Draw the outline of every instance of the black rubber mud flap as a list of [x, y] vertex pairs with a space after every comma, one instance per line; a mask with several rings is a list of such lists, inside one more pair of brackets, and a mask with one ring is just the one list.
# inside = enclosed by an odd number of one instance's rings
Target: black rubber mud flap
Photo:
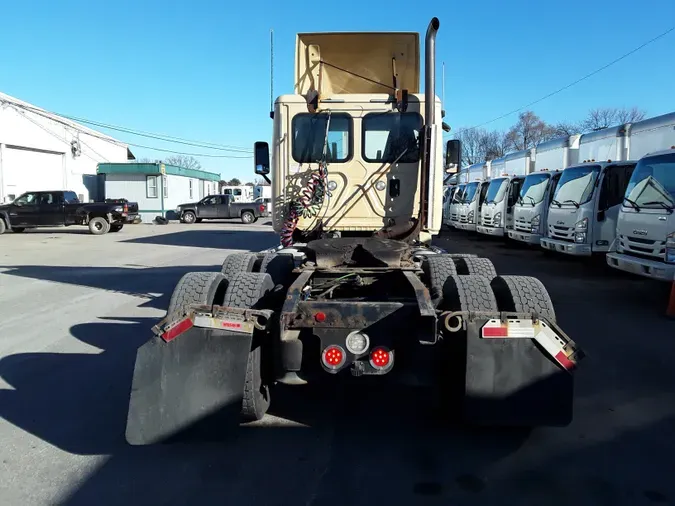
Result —
[[573, 409], [573, 375], [563, 369], [531, 339], [502, 339], [496, 338], [484, 339], [480, 337], [480, 330], [486, 319], [467, 323], [467, 353], [463, 418], [469, 424], [487, 426], [514, 426], [523, 427], [554, 426], [559, 427], [568, 425], [572, 421]]
[[248, 334], [206, 329], [192, 328], [168, 343], [157, 336], [142, 346], [137, 352], [127, 424], [126, 439], [132, 445], [160, 443], [184, 435], [193, 435], [201, 439], [221, 439], [228, 428], [239, 426], [247, 363], [252, 337]]

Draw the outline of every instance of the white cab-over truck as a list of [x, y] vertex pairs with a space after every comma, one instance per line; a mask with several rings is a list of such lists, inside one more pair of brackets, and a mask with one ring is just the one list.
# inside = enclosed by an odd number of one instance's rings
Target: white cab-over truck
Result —
[[647, 152], [639, 160], [626, 189], [619, 213], [615, 239], [606, 258], [609, 266], [620, 270], [663, 281], [674, 281], [675, 275], [675, 113], [632, 124], [630, 131], [630, 141], [629, 152], [631, 157]]
[[675, 144], [675, 114], [668, 114], [632, 124], [621, 125], [582, 135], [580, 140], [578, 159], [583, 162], [564, 170], [550, 206], [546, 236], [541, 239], [541, 246], [548, 250], [578, 256], [589, 256], [595, 254], [606, 254], [616, 246], [617, 232], [629, 205], [624, 197], [638, 159], [650, 152], [668, 148], [671, 142]]
[[576, 135], [555, 139], [539, 144], [534, 151], [534, 172], [527, 175], [524, 181], [514, 208], [514, 228], [508, 231], [509, 238], [529, 244], [539, 246], [546, 229], [549, 206], [555, 189], [563, 169], [577, 162], [579, 140], [580, 136]]
[[508, 231], [513, 229], [514, 219], [514, 207], [517, 201], [525, 176], [532, 171], [531, 150], [524, 150], [509, 154], [502, 158], [490, 161], [491, 180], [486, 191], [485, 201], [481, 211], [481, 221], [476, 230], [482, 234], [500, 237], [507, 237]]
[[[321, 385], [322, 380], [369, 377], [377, 383], [407, 382], [425, 388], [467, 424], [495, 426], [565, 426], [572, 418], [574, 369], [583, 354], [558, 326], [551, 299], [541, 281], [523, 276], [498, 276], [489, 259], [445, 252], [431, 243], [441, 229], [444, 170], [440, 103], [435, 92], [435, 41], [440, 22], [434, 17], [428, 27], [425, 43], [425, 92], [420, 92], [419, 33], [301, 33], [296, 40], [295, 93], [280, 96], [275, 102], [271, 145], [261, 141], [254, 145], [254, 172], [264, 177], [272, 176], [274, 206], [273, 225], [282, 245], [266, 251], [227, 254], [220, 271], [187, 273], [178, 283], [170, 299], [166, 318], [153, 327], [154, 337], [138, 349], [133, 379], [126, 435], [132, 445], [161, 442], [198, 427], [200, 439], [217, 439], [243, 422], [263, 419], [278, 384], [301, 389], [309, 382]], [[457, 158], [459, 150], [448, 146], [448, 158]]]
[[487, 172], [489, 167], [488, 163], [481, 162], [470, 166], [466, 169], [464, 176], [466, 183], [462, 196], [462, 200], [457, 209], [458, 215], [458, 219], [455, 224], [456, 228], [469, 231], [475, 231], [477, 223], [479, 219], [481, 206], [481, 199], [484, 198], [488, 183]]

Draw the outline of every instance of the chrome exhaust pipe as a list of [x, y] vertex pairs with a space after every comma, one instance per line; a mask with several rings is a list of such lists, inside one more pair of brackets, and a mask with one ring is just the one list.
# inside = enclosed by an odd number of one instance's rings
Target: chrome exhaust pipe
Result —
[[436, 36], [441, 23], [438, 18], [434, 17], [431, 21], [426, 32], [425, 45], [425, 121], [426, 127], [435, 123], [435, 100], [436, 78]]

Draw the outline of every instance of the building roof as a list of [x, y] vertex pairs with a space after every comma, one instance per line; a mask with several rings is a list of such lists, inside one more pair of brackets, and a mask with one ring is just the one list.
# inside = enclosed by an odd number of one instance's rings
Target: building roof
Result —
[[154, 175], [165, 174], [188, 177], [210, 181], [219, 181], [221, 178], [220, 174], [195, 169], [191, 169], [160, 163], [100, 163], [97, 167], [97, 173], [102, 174], [139, 174]]

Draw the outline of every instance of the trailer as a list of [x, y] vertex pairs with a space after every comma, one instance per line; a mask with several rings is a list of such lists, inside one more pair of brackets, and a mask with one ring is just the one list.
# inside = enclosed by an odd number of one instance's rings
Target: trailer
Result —
[[[296, 37], [295, 92], [275, 99], [271, 144], [260, 140], [254, 146], [254, 173], [272, 180], [274, 201], [273, 225], [281, 245], [263, 252], [226, 255], [220, 272], [190, 272], [180, 280], [171, 297], [166, 318], [153, 327], [155, 335], [138, 350], [132, 383], [126, 438], [130, 444], [148, 444], [170, 440], [197, 428], [201, 438], [220, 438], [241, 423], [263, 419], [280, 383], [292, 387], [349, 377], [394, 384], [413, 375], [418, 384], [431, 389], [459, 420], [481, 426], [565, 426], [572, 420], [574, 372], [584, 354], [556, 323], [555, 311], [543, 283], [531, 277], [498, 275], [489, 259], [445, 252], [431, 242], [441, 229], [444, 168], [440, 102], [435, 93], [435, 40], [441, 22], [433, 17], [426, 32], [424, 93], [420, 89], [420, 42], [418, 33], [306, 33]], [[446, 156], [458, 163], [460, 151], [449, 141]], [[354, 78], [367, 68], [369, 79]]]

